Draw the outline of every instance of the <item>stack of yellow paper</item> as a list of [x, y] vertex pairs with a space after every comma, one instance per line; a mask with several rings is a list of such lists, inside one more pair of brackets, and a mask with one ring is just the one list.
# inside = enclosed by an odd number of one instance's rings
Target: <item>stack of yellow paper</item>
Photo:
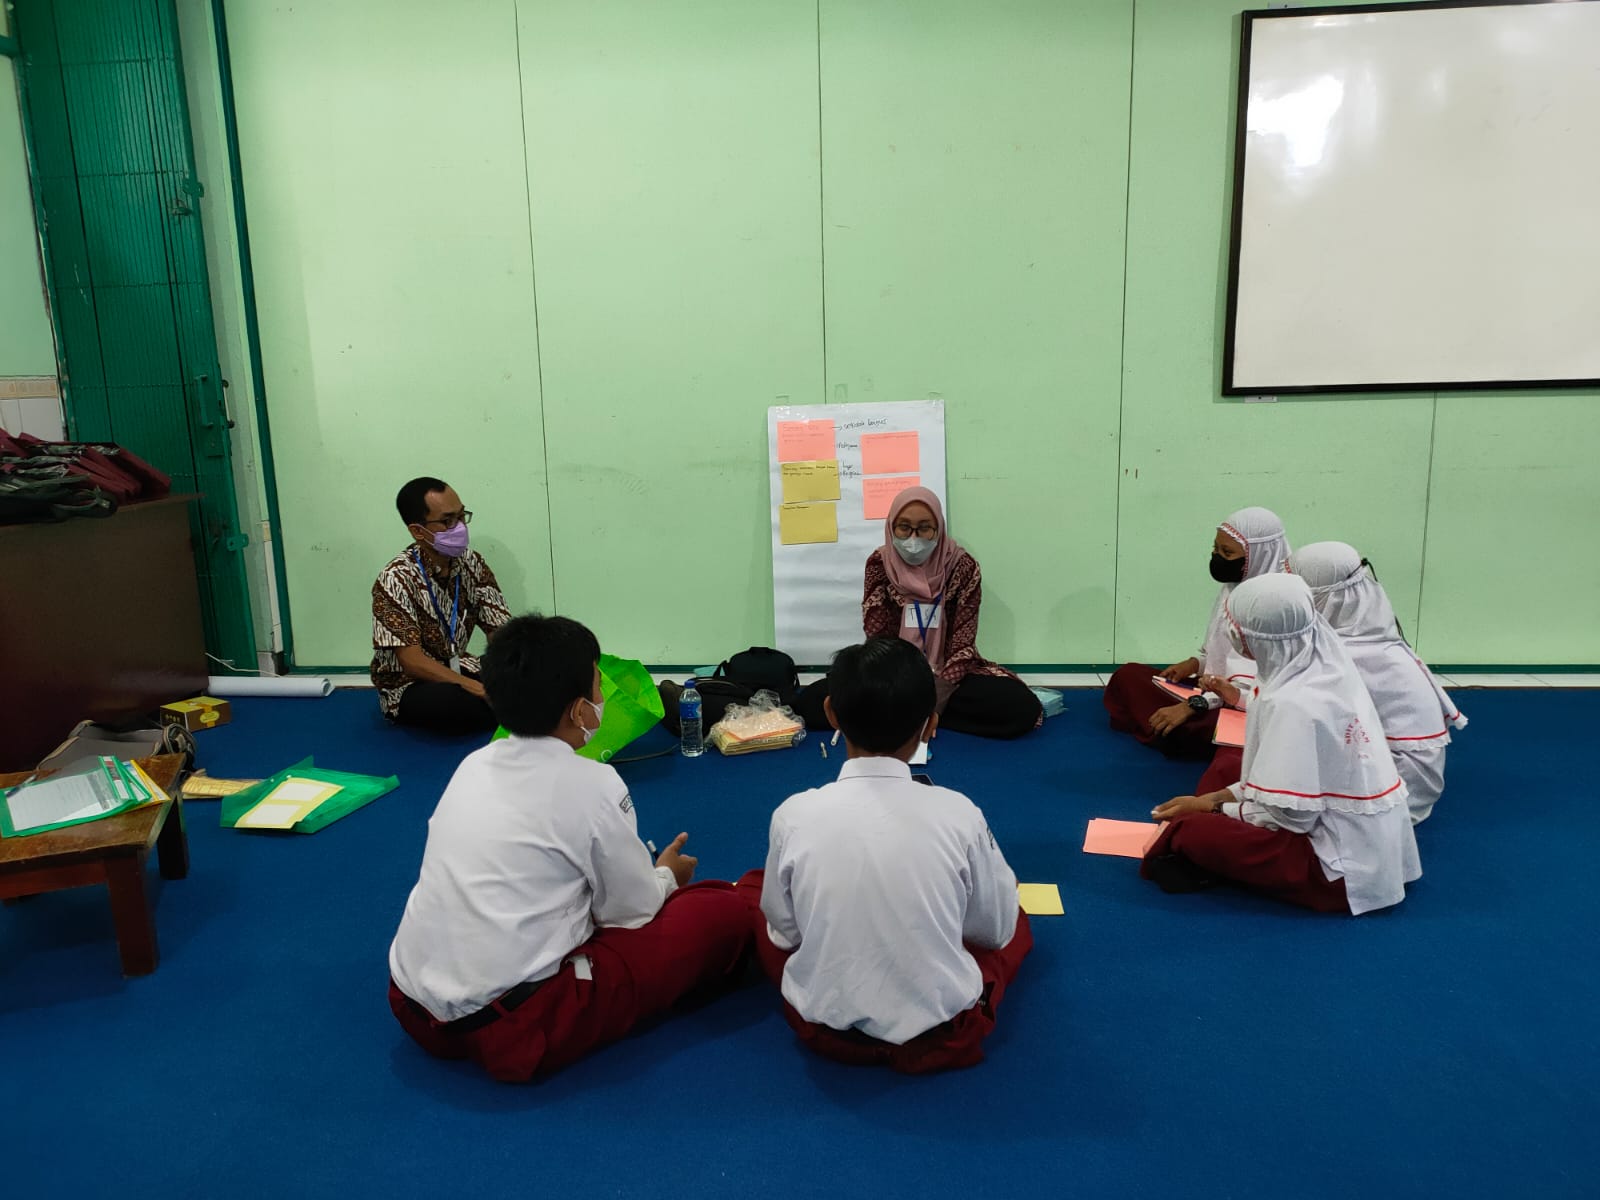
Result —
[[765, 750], [789, 748], [804, 730], [803, 724], [783, 711], [774, 709], [753, 713], [749, 715], [720, 721], [713, 727], [707, 740], [725, 757]]

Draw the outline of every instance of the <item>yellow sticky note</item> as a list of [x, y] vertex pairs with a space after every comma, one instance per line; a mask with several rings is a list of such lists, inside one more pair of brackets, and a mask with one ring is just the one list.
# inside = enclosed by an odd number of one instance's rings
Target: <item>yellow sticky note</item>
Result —
[[782, 463], [780, 467], [782, 483], [782, 500], [784, 504], [815, 501], [840, 500], [838, 460], [812, 460]]
[[1018, 884], [1020, 906], [1027, 915], [1064, 915], [1064, 910], [1058, 886], [1054, 884]]
[[838, 539], [836, 504], [825, 502], [784, 503], [779, 508], [781, 544], [786, 545], [836, 543]]

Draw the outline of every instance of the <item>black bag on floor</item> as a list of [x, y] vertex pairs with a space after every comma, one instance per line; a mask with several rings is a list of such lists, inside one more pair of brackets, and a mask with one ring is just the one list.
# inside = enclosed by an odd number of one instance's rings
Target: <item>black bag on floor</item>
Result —
[[[732, 705], [749, 703], [756, 692], [763, 689], [774, 692], [785, 706], [793, 707], [799, 692], [798, 674], [792, 657], [776, 649], [752, 647], [721, 663], [711, 678], [697, 678], [697, 688], [702, 698], [702, 731], [707, 734]], [[676, 736], [681, 735], [678, 713], [678, 698], [683, 686], [675, 681], [664, 681], [658, 686], [665, 712], [662, 723]]]
[[771, 648], [753, 647], [733, 656], [719, 665], [714, 678], [748, 687], [752, 692], [765, 689], [777, 694], [783, 705], [792, 707], [800, 690], [797, 670], [793, 659], [784, 652]]

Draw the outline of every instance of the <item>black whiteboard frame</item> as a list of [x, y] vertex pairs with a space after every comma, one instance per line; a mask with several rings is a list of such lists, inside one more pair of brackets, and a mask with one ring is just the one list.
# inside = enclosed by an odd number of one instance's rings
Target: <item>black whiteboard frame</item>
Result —
[[1522, 379], [1502, 380], [1332, 383], [1308, 385], [1237, 385], [1234, 381], [1234, 368], [1242, 221], [1242, 202], [1247, 135], [1252, 30], [1255, 21], [1314, 16], [1491, 7], [1511, 7], [1579, 3], [1600, 3], [1600, 0], [1454, 0], [1444, 3], [1413, 0], [1399, 3], [1375, 3], [1249, 10], [1241, 12], [1239, 69], [1235, 100], [1234, 161], [1231, 204], [1229, 257], [1221, 391], [1223, 396], [1306, 395], [1341, 393], [1475, 391], [1550, 389], [1590, 389], [1600, 387], [1600, 378], [1574, 379]]

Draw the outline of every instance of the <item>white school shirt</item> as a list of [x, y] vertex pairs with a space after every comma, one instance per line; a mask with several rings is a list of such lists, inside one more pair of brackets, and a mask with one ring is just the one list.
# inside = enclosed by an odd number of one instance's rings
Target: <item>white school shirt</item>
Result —
[[669, 868], [656, 868], [639, 838], [630, 793], [614, 768], [579, 757], [567, 743], [553, 737], [510, 738], [475, 751], [459, 765], [431, 818], [419, 879], [411, 893], [389, 955], [391, 974], [399, 989], [445, 1022], [478, 1011], [518, 984], [548, 978], [601, 927], [637, 928], [651, 921], [677, 884]]
[[977, 806], [957, 791], [914, 783], [908, 765], [893, 758], [869, 757], [847, 760], [837, 782], [790, 797], [773, 814], [761, 906], [775, 945], [795, 950], [784, 970], [781, 993], [806, 1021], [840, 1030], [854, 1029], [885, 1042], [902, 1044], [975, 1005], [982, 991], [981, 972], [962, 942], [995, 949], [1010, 942], [1019, 914], [1017, 882]]

